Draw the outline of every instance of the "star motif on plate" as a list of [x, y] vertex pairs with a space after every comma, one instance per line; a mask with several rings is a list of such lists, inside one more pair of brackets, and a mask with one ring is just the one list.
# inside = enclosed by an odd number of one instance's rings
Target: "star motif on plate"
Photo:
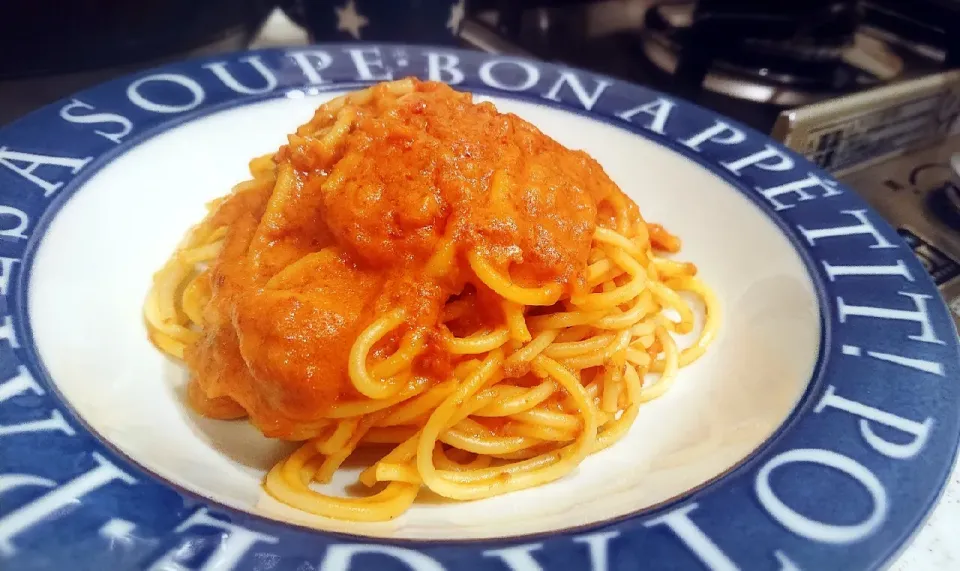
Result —
[[356, 11], [356, 7], [355, 0], [347, 0], [345, 5], [334, 9], [338, 18], [337, 29], [348, 33], [356, 39], [361, 39], [360, 29], [368, 24], [369, 20], [364, 16]]
[[452, 33], [456, 34], [465, 16], [465, 0], [459, 0], [450, 7], [450, 14], [446, 26]]

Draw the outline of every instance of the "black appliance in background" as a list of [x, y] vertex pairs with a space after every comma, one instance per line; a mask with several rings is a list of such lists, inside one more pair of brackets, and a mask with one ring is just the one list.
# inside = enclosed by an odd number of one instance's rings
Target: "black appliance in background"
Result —
[[[466, 0], [467, 16], [459, 35], [464, 46], [561, 62], [634, 81], [691, 100], [768, 132], [781, 110], [957, 66], [960, 56], [960, 0]], [[111, 77], [178, 58], [245, 48], [271, 11], [279, 6], [294, 20], [309, 28], [320, 20], [303, 14], [331, 12], [348, 0], [70, 0], [33, 0], [9, 4], [0, 20], [0, 124], [37, 107]], [[396, 9], [405, 1], [419, 6], [420, 0], [354, 0], [363, 10]], [[313, 37], [327, 39], [330, 30], [316, 30]]]
[[605, 1], [549, 0], [516, 3], [511, 0], [473, 0], [471, 25], [496, 36], [495, 48], [563, 62], [628, 79], [689, 99], [768, 132], [782, 110], [957, 66], [960, 61], [960, 0], [609, 0]]

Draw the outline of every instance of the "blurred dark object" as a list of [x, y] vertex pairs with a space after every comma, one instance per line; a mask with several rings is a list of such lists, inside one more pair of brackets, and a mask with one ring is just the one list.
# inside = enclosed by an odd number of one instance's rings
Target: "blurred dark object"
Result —
[[460, 45], [458, 35], [467, 12], [467, 0], [295, 0], [289, 11], [308, 31], [313, 42], [364, 41], [429, 44], [434, 45]]
[[191, 52], [205, 46], [231, 41], [242, 47], [248, 42], [275, 4], [267, 0], [30, 0], [25, 2], [7, 2], [0, 22], [0, 81], [32, 76], [74, 73], [162, 60]]
[[[920, 0], [909, 3], [887, 1], [887, 6], [855, 0], [804, 0], [800, 2], [769, 2], [765, 0], [701, 0], [697, 2], [663, 2], [647, 11], [643, 50], [657, 66], [671, 73], [686, 88], [702, 87], [733, 96], [788, 105], [799, 105], [885, 83], [900, 78], [906, 68], [933, 66], [952, 67], [959, 54], [960, 4], [943, 0]], [[924, 49], [917, 49], [922, 41]]]
[[876, 35], [915, 54], [942, 59], [946, 66], [952, 68], [960, 66], [960, 3], [956, 0], [925, 0], [908, 2], [904, 0], [869, 0], [864, 3], [865, 21]]
[[[759, 85], [791, 88], [792, 100], [780, 100], [787, 104], [800, 104], [811, 98], [810, 92], [843, 92], [859, 84], [864, 86], [880, 79], [844, 61], [845, 52], [855, 46], [855, 35], [861, 23], [862, 13], [857, 0], [806, 0], [795, 3], [760, 0], [701, 0], [688, 6], [689, 16], [677, 18], [677, 4], [660, 4], [647, 12], [645, 53], [660, 67], [673, 74], [684, 87], [693, 88], [703, 86], [712, 72], [715, 78], [708, 86], [732, 95], [748, 92], [730, 84], [740, 79]], [[720, 73], [728, 76], [721, 82]]]
[[780, 111], [955, 67], [960, 49], [960, 0], [641, 0], [532, 0], [520, 3], [509, 0], [474, 0], [462, 38], [477, 24], [498, 37], [498, 52], [525, 54], [587, 68], [642, 83], [703, 105], [769, 132]]
[[246, 47], [274, 6], [273, 0], [30, 0], [25, 2], [7, 2], [0, 18], [0, 125], [28, 112], [75, 92], [119, 76], [162, 63], [193, 56], [239, 50]]

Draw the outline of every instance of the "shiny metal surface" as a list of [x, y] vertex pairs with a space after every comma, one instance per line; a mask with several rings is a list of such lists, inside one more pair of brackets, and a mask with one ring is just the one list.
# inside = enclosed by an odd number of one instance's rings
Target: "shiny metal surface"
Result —
[[872, 165], [841, 178], [886, 218], [913, 247], [914, 251], [934, 278], [945, 300], [952, 310], [955, 321], [960, 327], [960, 207], [960, 174], [956, 165], [956, 158], [960, 152], [960, 136], [955, 136], [936, 145]]

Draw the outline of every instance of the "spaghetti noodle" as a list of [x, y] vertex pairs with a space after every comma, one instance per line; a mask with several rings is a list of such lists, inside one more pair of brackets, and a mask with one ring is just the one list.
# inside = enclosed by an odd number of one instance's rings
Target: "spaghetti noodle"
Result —
[[[364, 521], [388, 520], [407, 511], [423, 487], [449, 499], [474, 500], [544, 484], [567, 475], [588, 455], [612, 445], [628, 431], [643, 403], [661, 396], [675, 382], [678, 369], [701, 356], [717, 332], [720, 316], [715, 294], [696, 277], [696, 266], [666, 257], [679, 250], [680, 241], [658, 225], [645, 223], [636, 207], [587, 154], [566, 149], [525, 122], [439, 84], [408, 79], [379, 85], [329, 101], [277, 153], [250, 162], [251, 178], [211, 205], [205, 219], [191, 230], [155, 279], [144, 308], [150, 339], [163, 352], [185, 361], [191, 372], [189, 402], [202, 414], [223, 419], [248, 417], [265, 435], [304, 443], [268, 473], [264, 485], [269, 494], [294, 507], [327, 517]], [[383, 447], [383, 455], [358, 477], [373, 493], [364, 498], [330, 496], [310, 486], [328, 481], [344, 461], [360, 447]], [[695, 343], [681, 349], [673, 336], [695, 331], [694, 312], [682, 293], [702, 299], [706, 316]]]

